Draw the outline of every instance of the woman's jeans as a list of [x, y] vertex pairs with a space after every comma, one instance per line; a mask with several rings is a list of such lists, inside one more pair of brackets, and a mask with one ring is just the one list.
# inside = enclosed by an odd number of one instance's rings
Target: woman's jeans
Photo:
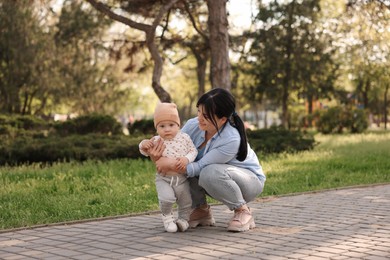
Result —
[[254, 173], [249, 170], [225, 164], [213, 164], [205, 167], [200, 173], [199, 177], [189, 178], [192, 201], [192, 207], [195, 208], [207, 203], [206, 194], [226, 205], [230, 210], [234, 210], [255, 199], [263, 190], [264, 184]]

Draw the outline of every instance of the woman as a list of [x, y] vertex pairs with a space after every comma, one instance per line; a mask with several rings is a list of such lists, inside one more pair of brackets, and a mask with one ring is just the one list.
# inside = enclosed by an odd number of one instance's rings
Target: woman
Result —
[[[229, 91], [219, 88], [215, 88], [201, 96], [197, 103], [198, 113], [197, 117], [191, 119], [182, 127], [182, 132], [187, 133], [191, 138], [198, 150], [198, 155], [194, 162], [188, 164], [185, 170], [190, 182], [193, 211], [190, 216], [189, 225], [193, 228], [199, 225], [214, 225], [215, 221], [206, 199], [206, 194], [226, 205], [231, 210], [235, 213], [228, 226], [228, 231], [245, 231], [255, 227], [255, 222], [247, 203], [253, 200], [262, 192], [266, 178], [255, 152], [249, 147], [243, 122], [235, 110], [235, 99]], [[161, 141], [150, 152], [151, 157], [156, 163], [158, 172], [179, 171], [179, 169], [175, 169], [172, 159], [166, 158], [160, 158], [163, 145]]]

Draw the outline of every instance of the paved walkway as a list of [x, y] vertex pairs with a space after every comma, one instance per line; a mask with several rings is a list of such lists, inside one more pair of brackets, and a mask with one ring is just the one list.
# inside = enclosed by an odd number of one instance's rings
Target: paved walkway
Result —
[[321, 192], [282, 197], [266, 198], [250, 204], [255, 215], [257, 227], [251, 231], [240, 233], [226, 232], [226, 224], [232, 215], [225, 206], [219, 205], [211, 206], [217, 223], [215, 227], [201, 227], [181, 233], [165, 233], [159, 215], [155, 214], [126, 217], [66, 225], [57, 225], [38, 228], [0, 233], [0, 259], [197, 259], [277, 259], [390, 259], [390, 184], [374, 186]]

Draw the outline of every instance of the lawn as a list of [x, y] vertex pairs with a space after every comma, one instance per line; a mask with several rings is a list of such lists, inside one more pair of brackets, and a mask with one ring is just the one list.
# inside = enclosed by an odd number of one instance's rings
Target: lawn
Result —
[[[26, 165], [15, 167], [0, 167], [0, 230], [63, 222], [122, 215], [158, 210], [158, 202], [154, 183], [155, 167], [149, 160], [128, 160], [114, 160], [106, 162], [94, 161], [66, 163], [58, 163], [48, 166], [40, 164]], [[358, 135], [316, 135], [317, 145], [314, 150], [292, 154], [268, 155], [258, 155], [267, 177], [265, 188], [262, 197], [328, 189], [351, 186], [381, 183], [390, 183], [390, 132], [372, 132]]]

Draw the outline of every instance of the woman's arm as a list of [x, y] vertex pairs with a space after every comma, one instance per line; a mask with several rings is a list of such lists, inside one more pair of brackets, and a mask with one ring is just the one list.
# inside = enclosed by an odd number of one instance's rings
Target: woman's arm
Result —
[[177, 159], [175, 158], [161, 157], [154, 163], [156, 164], [157, 172], [163, 174], [165, 174], [169, 172], [183, 173], [186, 171], [180, 171], [176, 165]]
[[223, 164], [228, 162], [236, 157], [241, 139], [232, 137], [228, 139], [230, 140], [225, 139], [223, 140], [219, 140], [219, 144], [209, 149], [199, 161], [190, 163], [187, 166], [187, 175], [190, 177], [198, 176], [201, 170], [206, 166], [212, 164]]

